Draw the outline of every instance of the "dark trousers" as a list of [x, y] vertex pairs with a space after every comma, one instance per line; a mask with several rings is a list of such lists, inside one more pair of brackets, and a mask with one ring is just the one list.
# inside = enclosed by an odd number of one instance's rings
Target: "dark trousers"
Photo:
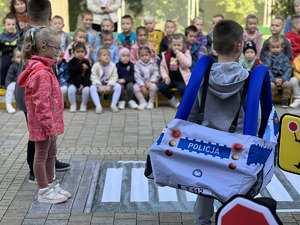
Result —
[[[32, 175], [34, 175], [33, 168], [33, 164], [35, 152], [35, 142], [28, 140], [27, 149], [27, 162], [29, 166], [31, 176]], [[27, 124], [28, 126], [27, 112], [24, 112], [26, 119]]]
[[159, 90], [161, 93], [163, 95], [170, 100], [173, 96], [171, 91], [168, 89], [176, 88], [178, 88], [177, 89], [181, 96], [183, 96], [184, 92], [185, 92], [186, 86], [184, 82], [185, 81], [171, 81], [171, 82], [168, 86], [165, 82], [161, 82], [159, 85]]
[[10, 54], [6, 54], [1, 56], [1, 85], [4, 86], [5, 86], [5, 81], [7, 73], [11, 64], [11, 56]]
[[[92, 24], [92, 29], [96, 30], [97, 32], [101, 32], [101, 25], [97, 24], [92, 23], [94, 24]], [[118, 26], [117, 22], [115, 23], [114, 24], [114, 32], [117, 32], [118, 28]]]

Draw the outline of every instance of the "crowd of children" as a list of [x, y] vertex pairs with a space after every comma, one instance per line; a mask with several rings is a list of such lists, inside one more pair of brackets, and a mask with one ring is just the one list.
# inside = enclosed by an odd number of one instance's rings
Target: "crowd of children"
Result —
[[[56, 72], [61, 88], [64, 102], [68, 99], [70, 103], [70, 112], [76, 112], [76, 93], [81, 93], [82, 97], [80, 111], [86, 111], [90, 96], [96, 107], [95, 113], [103, 113], [99, 94], [112, 94], [111, 109], [113, 113], [125, 108], [127, 99], [129, 108], [142, 110], [153, 108], [157, 90], [169, 100], [170, 106], [177, 108], [180, 102], [169, 89], [176, 88], [181, 96], [184, 94], [185, 89], [195, 65], [201, 56], [209, 54], [217, 61], [218, 54], [213, 47], [213, 31], [206, 35], [202, 32], [203, 28], [203, 19], [199, 17], [194, 18], [189, 26], [185, 28], [184, 35], [176, 33], [176, 23], [170, 19], [166, 21], [164, 31], [155, 29], [156, 21], [152, 15], [144, 16], [144, 26], [140, 26], [133, 32], [133, 18], [129, 15], [123, 16], [121, 21], [122, 33], [114, 35], [114, 25], [113, 20], [106, 18], [101, 21], [101, 31], [100, 35], [92, 29], [93, 19], [93, 13], [86, 9], [81, 16], [82, 26], [74, 31], [73, 38], [63, 31], [64, 25], [63, 17], [56, 15], [51, 18], [50, 26], [58, 32], [61, 41], [60, 52], [57, 57]], [[300, 89], [299, 66], [300, 60], [298, 56], [300, 52], [300, 15], [296, 14], [289, 19], [290, 29], [285, 35], [280, 35], [284, 28], [284, 20], [278, 17], [273, 19], [270, 28], [272, 36], [262, 44], [262, 33], [258, 28], [258, 17], [250, 13], [246, 18], [245, 28], [243, 32], [243, 53], [238, 61], [244, 68], [250, 72], [258, 65], [266, 65], [270, 72], [271, 80], [272, 94], [276, 95], [278, 87], [282, 87], [282, 107], [289, 107], [288, 100], [293, 90], [294, 96], [294, 102], [289, 106], [296, 109], [300, 104]], [[18, 32], [16, 32], [16, 19], [10, 15], [4, 17], [4, 32], [0, 36], [0, 46], [2, 50], [1, 65], [1, 87], [7, 89], [6, 100], [6, 108], [8, 113], [16, 112], [11, 103], [13, 97], [16, 69], [18, 62], [18, 53], [15, 49]], [[212, 16], [212, 27], [225, 18], [222, 14]], [[300, 4], [300, 0], [294, 0], [295, 11]], [[290, 80], [292, 70], [294, 75]]]

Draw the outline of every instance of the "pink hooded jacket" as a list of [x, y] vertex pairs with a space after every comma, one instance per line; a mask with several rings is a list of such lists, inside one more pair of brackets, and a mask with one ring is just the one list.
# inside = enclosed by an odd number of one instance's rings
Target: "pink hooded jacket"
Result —
[[51, 134], [52, 135], [56, 133], [59, 135], [64, 132], [63, 109], [63, 99], [59, 83], [52, 69], [52, 67], [57, 61], [47, 58], [33, 55], [28, 63], [25, 70], [18, 76], [18, 83], [20, 87], [25, 88], [25, 101], [27, 112], [29, 135], [29, 139], [32, 141], [40, 141], [47, 140]]

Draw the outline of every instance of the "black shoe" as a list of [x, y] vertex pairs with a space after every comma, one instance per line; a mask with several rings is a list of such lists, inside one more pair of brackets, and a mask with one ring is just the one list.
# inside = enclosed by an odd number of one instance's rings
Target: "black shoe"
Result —
[[31, 183], [36, 184], [37, 182], [34, 175], [29, 173], [28, 178], [28, 182]]
[[288, 105], [288, 100], [286, 99], [282, 99], [281, 103], [281, 107], [284, 108], [288, 108], [289, 104]]
[[55, 170], [58, 171], [64, 171], [70, 169], [70, 164], [68, 163], [60, 162], [60, 161], [56, 159], [55, 164]]

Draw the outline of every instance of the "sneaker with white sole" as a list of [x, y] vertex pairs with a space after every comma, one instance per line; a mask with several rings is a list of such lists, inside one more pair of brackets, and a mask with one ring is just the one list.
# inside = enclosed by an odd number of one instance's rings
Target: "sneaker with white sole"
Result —
[[293, 103], [288, 106], [292, 108], [298, 108], [296, 107], [300, 106], [300, 99], [295, 99]]
[[144, 110], [146, 108], [147, 104], [148, 103], [141, 103], [138, 107], [137, 109], [140, 110]]
[[137, 109], [138, 107], [137, 103], [133, 100], [130, 100], [128, 103], [129, 107], [132, 109]]
[[118, 107], [120, 110], [124, 110], [125, 108], [125, 106], [126, 102], [124, 101], [119, 101], [118, 106]]
[[73, 113], [77, 111], [76, 110], [77, 106], [75, 105], [70, 105], [70, 110], [69, 111]]
[[101, 107], [96, 107], [95, 112], [97, 114], [101, 114], [103, 110], [104, 109], [100, 106]]
[[81, 104], [80, 108], [80, 112], [86, 112], [87, 110], [87, 105], [85, 105]]
[[35, 176], [33, 174], [29, 173], [28, 176], [28, 182], [33, 184], [37, 184], [37, 182]]
[[39, 189], [38, 194], [38, 202], [42, 203], [55, 204], [61, 203], [67, 201], [68, 198], [65, 196], [58, 193], [52, 188], [46, 187], [48, 188]]
[[119, 112], [119, 110], [117, 106], [112, 106], [110, 107], [112, 112], [114, 113]]
[[49, 183], [49, 188], [53, 188], [56, 192], [67, 197], [68, 198], [70, 198], [72, 196], [71, 193], [62, 189], [59, 184], [59, 180], [54, 180], [50, 185]]
[[179, 107], [180, 103], [178, 99], [173, 96], [172, 99], [169, 100], [169, 102], [170, 106], [171, 106], [176, 109]]
[[150, 109], [150, 110], [154, 108], [154, 103], [153, 102], [149, 102], [146, 107], [146, 109]]
[[12, 114], [16, 112], [16, 111], [12, 105], [10, 104], [6, 104], [6, 109], [9, 114]]

